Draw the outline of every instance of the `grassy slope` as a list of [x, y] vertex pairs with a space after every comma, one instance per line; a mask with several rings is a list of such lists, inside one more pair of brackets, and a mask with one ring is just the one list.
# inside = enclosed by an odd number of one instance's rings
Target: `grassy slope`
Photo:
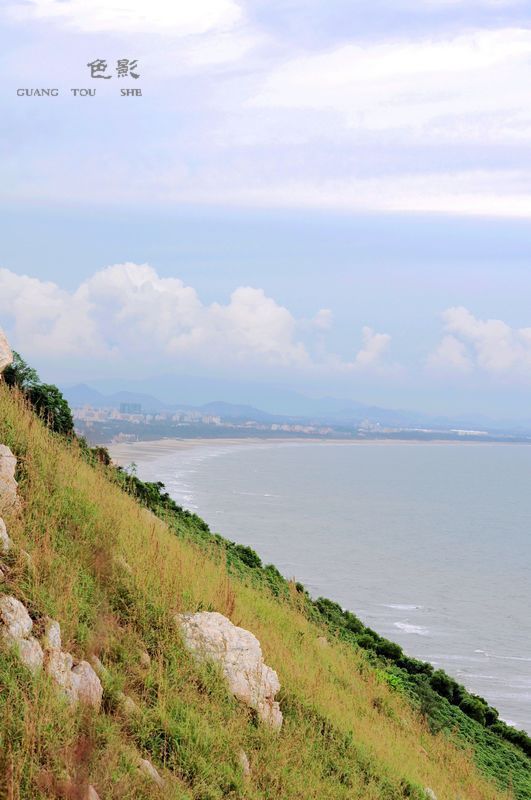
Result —
[[[107, 481], [102, 471], [86, 466], [76, 451], [50, 435], [30, 412], [24, 409], [6, 388], [0, 386], [0, 441], [10, 446], [20, 459], [20, 491], [25, 505], [19, 518], [5, 516], [12, 539], [32, 555], [32, 567], [15, 555], [1, 591], [13, 593], [28, 605], [35, 620], [48, 614], [61, 622], [65, 648], [81, 657], [96, 653], [109, 669], [102, 714], [70, 713], [41, 676], [33, 681], [11, 656], [0, 652], [0, 797], [36, 798], [68, 796], [58, 781], [90, 778], [103, 798], [284, 798], [317, 799], [422, 797], [421, 786], [432, 786], [440, 800], [508, 798], [479, 775], [469, 754], [457, 749], [443, 735], [433, 736], [405, 700], [381, 679], [363, 654], [333, 640], [328, 646], [319, 641], [322, 631], [297, 611], [297, 592], [291, 602], [278, 602], [267, 592], [228, 575], [224, 561], [206, 557], [204, 549], [172, 534], [168, 527]], [[216, 669], [196, 666], [183, 649], [171, 617], [177, 610], [216, 609], [259, 636], [267, 663], [277, 669], [282, 685], [280, 701], [286, 718], [279, 736], [258, 725], [248, 711], [229, 697]], [[151, 758], [168, 780], [162, 793], [142, 777], [134, 765], [139, 752]], [[115, 700], [121, 688], [136, 701], [141, 711], [133, 720], [122, 715]], [[246, 785], [236, 755], [242, 746], [250, 758], [253, 776]], [[153, 658], [150, 670], [141, 669], [140, 654], [147, 649]]]

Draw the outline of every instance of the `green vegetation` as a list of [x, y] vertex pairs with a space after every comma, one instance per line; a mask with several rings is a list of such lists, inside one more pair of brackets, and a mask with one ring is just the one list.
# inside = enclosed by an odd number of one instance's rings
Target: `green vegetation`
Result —
[[[443, 800], [497, 800], [531, 796], [529, 761], [515, 732], [508, 734], [484, 701], [456, 690], [451, 678], [405, 655], [397, 645], [387, 641], [328, 599], [311, 599], [302, 585], [286, 581], [275, 567], [263, 564], [255, 551], [212, 534], [203, 520], [178, 506], [159, 483], [142, 483], [134, 473], [112, 467], [105, 450], [59, 434], [49, 415], [34, 416], [27, 385], [0, 386], [0, 440], [17, 454], [22, 512], [3, 514], [13, 541], [31, 555], [31, 566], [21, 555], [10, 557], [0, 591], [16, 595], [27, 605], [37, 623], [47, 615], [60, 620], [65, 648], [79, 657], [97, 655], [107, 668], [103, 711], [97, 714], [70, 708], [56, 696], [44, 675], [33, 678], [10, 655], [0, 652], [0, 796], [16, 800], [74, 797], [72, 786], [92, 782], [102, 798], [287, 799], [424, 800], [427, 785]], [[183, 647], [172, 619], [176, 611], [217, 610], [258, 635], [267, 662], [279, 672], [284, 726], [279, 735], [268, 730], [228, 694], [217, 670], [194, 662]], [[161, 791], [137, 771], [137, 755], [150, 758], [164, 776], [166, 785]], [[124, 717], [117, 698], [122, 690], [138, 705], [138, 715]], [[242, 747], [250, 759], [252, 774], [246, 782], [237, 760]], [[141, 654], [149, 653], [151, 666], [142, 666]]]

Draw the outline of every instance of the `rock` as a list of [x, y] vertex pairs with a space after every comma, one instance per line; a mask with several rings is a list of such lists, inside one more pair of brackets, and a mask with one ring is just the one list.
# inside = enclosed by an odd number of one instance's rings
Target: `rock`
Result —
[[118, 703], [121, 709], [125, 715], [129, 716], [133, 716], [139, 713], [139, 709], [136, 703], [129, 697], [122, 692], [119, 692], [117, 696]]
[[85, 661], [82, 661], [73, 668], [72, 672], [77, 701], [82, 704], [89, 706], [97, 710], [100, 708], [103, 694], [103, 687], [96, 673], [89, 663]]
[[7, 339], [2, 329], [0, 327], [0, 376], [4, 369], [12, 363], [13, 359], [13, 355]]
[[46, 625], [43, 641], [45, 648], [44, 663], [45, 671], [68, 700], [73, 704], [79, 703], [90, 706], [98, 710], [100, 707], [103, 694], [103, 687], [95, 671], [88, 662], [83, 661], [75, 666], [72, 655], [60, 649], [60, 626], [55, 620], [49, 620]]
[[234, 696], [256, 711], [262, 720], [276, 730], [280, 729], [282, 722], [282, 714], [278, 703], [273, 699], [280, 688], [277, 673], [264, 663], [259, 641], [252, 633], [236, 626], [227, 618], [218, 612], [200, 612], [193, 614], [179, 614], [176, 618], [181, 628], [185, 644], [190, 651], [201, 661], [214, 661], [220, 664], [230, 690]]
[[20, 660], [29, 670], [35, 674], [43, 667], [43, 651], [39, 642], [33, 637], [18, 640], [17, 644]]
[[0, 508], [10, 508], [17, 507], [19, 503], [17, 492], [18, 485], [15, 479], [16, 462], [16, 458], [11, 451], [6, 445], [0, 445]]
[[146, 759], [140, 759], [139, 764], [140, 770], [158, 786], [161, 788], [164, 786], [164, 781], [156, 769], [150, 761]]
[[109, 672], [98, 657], [93, 655], [88, 659], [91, 665], [100, 679], [105, 680], [109, 678]]
[[0, 636], [9, 648], [16, 648], [21, 662], [34, 673], [42, 667], [43, 661], [43, 651], [38, 641], [30, 635], [33, 625], [32, 621], [24, 605], [16, 597], [4, 595], [0, 599]]
[[61, 632], [59, 623], [53, 619], [47, 618], [45, 625], [45, 631], [42, 640], [42, 645], [45, 650], [61, 650]]
[[251, 770], [249, 760], [247, 755], [242, 748], [238, 753], [238, 761], [241, 767], [243, 774], [245, 778], [249, 778], [251, 774]]
[[148, 652], [146, 651], [145, 651], [141, 653], [140, 658], [140, 664], [143, 668], [148, 669], [151, 665], [151, 658]]
[[85, 795], [84, 800], [100, 800], [99, 796], [96, 791], [94, 787], [91, 785], [87, 786], [87, 790]]
[[31, 633], [33, 623], [25, 607], [19, 600], [12, 596], [5, 595], [0, 598], [0, 621], [2, 625], [1, 635], [4, 640], [12, 644], [20, 639], [25, 638]]
[[44, 665], [45, 671], [56, 685], [64, 696], [73, 704], [77, 702], [77, 693], [75, 684], [72, 676], [73, 658], [69, 653], [65, 653], [58, 649], [45, 651]]
[[431, 788], [427, 787], [423, 790], [425, 791], [425, 795], [427, 800], [437, 800], [437, 797], [435, 793]]
[[0, 553], [6, 555], [11, 549], [13, 544], [7, 532], [6, 526], [3, 519], [0, 517]]

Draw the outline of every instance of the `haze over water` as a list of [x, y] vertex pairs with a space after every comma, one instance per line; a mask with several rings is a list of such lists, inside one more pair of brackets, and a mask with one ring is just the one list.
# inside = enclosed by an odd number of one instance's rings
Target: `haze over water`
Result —
[[255, 548], [265, 562], [275, 563], [285, 576], [301, 580], [314, 596], [325, 595], [351, 610], [381, 634], [401, 644], [406, 652], [439, 666], [494, 705], [506, 721], [531, 733], [531, 447], [514, 445], [412, 444], [256, 443], [226, 444], [220, 442], [148, 458], [134, 452], [140, 478], [162, 480], [176, 501], [205, 517], [214, 532]]

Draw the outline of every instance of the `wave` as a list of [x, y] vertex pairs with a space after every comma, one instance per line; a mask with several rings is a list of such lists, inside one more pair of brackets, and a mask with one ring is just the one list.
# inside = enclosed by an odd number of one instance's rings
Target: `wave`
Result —
[[425, 636], [429, 635], [429, 630], [424, 627], [404, 622], [395, 622], [394, 626], [405, 633], [416, 634], [414, 635]]
[[407, 611], [420, 610], [424, 607], [419, 605], [405, 604], [382, 604], [382, 606], [388, 608], [396, 610], [403, 610]]

